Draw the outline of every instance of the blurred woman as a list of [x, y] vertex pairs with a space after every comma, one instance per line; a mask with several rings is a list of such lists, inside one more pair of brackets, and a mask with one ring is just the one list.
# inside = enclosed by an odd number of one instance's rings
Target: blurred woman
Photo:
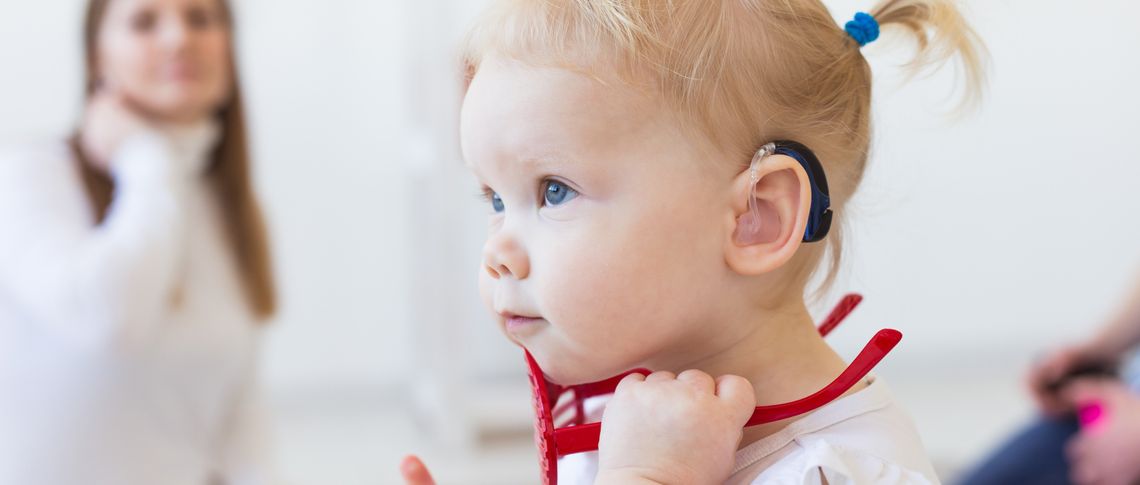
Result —
[[223, 0], [93, 0], [88, 3], [84, 34], [87, 75], [85, 114], [74, 138], [49, 145], [4, 151], [0, 161], [0, 484], [65, 484], [166, 485], [248, 484], [269, 482], [254, 375], [260, 327], [275, 311], [275, 297], [265, 231], [252, 189], [242, 102], [235, 71], [230, 10]]

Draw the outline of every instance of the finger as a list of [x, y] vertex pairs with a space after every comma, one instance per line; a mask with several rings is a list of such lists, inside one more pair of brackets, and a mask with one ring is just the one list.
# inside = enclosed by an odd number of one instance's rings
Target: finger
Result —
[[725, 375], [716, 378], [716, 394], [723, 401], [729, 404], [742, 424], [748, 420], [755, 411], [756, 403], [756, 399], [755, 392], [750, 382], [742, 377], [733, 375]]
[[1097, 401], [1104, 401], [1111, 391], [1111, 382], [1103, 379], [1094, 379], [1085, 378], [1075, 380], [1063, 388], [1061, 392], [1061, 399], [1072, 406], [1078, 406]]
[[1032, 395], [1047, 407], [1052, 396], [1056, 392], [1052, 387], [1058, 379], [1052, 376], [1057, 373], [1054, 370], [1056, 357], [1051, 354], [1048, 358], [1035, 363], [1026, 374], [1025, 378], [1025, 382]]
[[118, 92], [120, 83], [113, 78], [113, 76], [107, 75], [100, 75], [97, 81], [96, 91], [102, 93], [114, 93]]
[[1084, 461], [1074, 461], [1070, 460], [1070, 478], [1072, 482], [1078, 485], [1094, 485], [1100, 483], [1099, 469]]
[[149, 119], [145, 116], [148, 112], [142, 103], [138, 102], [135, 98], [129, 95], [125, 92], [118, 92], [116, 96], [117, 106], [124, 111], [127, 115], [137, 119]]
[[400, 466], [401, 473], [405, 481], [406, 485], [435, 485], [434, 480], [426, 467], [418, 457], [411, 455], [404, 458]]
[[1065, 445], [1064, 453], [1070, 466], [1071, 479], [1077, 483], [1092, 483], [1095, 479], [1095, 467], [1090, 466], [1086, 451], [1088, 446], [1087, 441], [1082, 433], [1077, 435], [1068, 441]]
[[1082, 435], [1078, 433], [1065, 443], [1064, 450], [1065, 455], [1069, 460], [1074, 462], [1079, 460], [1082, 455], [1083, 443]]
[[1038, 408], [1049, 416], [1054, 414], [1055, 403], [1054, 395], [1046, 389], [1042, 381], [1038, 379], [1033, 375], [1029, 375], [1024, 381], [1025, 387]]
[[715, 394], [716, 390], [716, 383], [710, 375], [700, 370], [690, 369], [683, 372], [677, 376], [677, 380], [688, 384], [698, 391], [709, 394]]
[[1049, 416], [1060, 416], [1071, 412], [1074, 406], [1063, 395], [1065, 388], [1055, 388], [1056, 383], [1069, 372], [1072, 364], [1076, 362], [1076, 353], [1068, 350], [1063, 350], [1052, 355], [1045, 361], [1038, 364], [1029, 374], [1026, 379], [1026, 384], [1031, 396], [1041, 411]]
[[1045, 373], [1045, 377], [1051, 379], [1057, 379], [1063, 376], [1067, 370], [1071, 367], [1075, 360], [1074, 354], [1069, 349], [1064, 349], [1053, 355], [1050, 359], [1046, 361], [1043, 369]]
[[1046, 392], [1034, 387], [1029, 387], [1030, 396], [1040, 411], [1048, 416], [1058, 416], [1063, 413], [1063, 406], [1056, 400], [1056, 396], [1050, 393]]
[[1091, 478], [1091, 473], [1085, 467], [1075, 464], [1071, 464], [1069, 472], [1069, 480], [1075, 485], [1095, 485]]
[[1027, 374], [1027, 380], [1032, 386], [1043, 388], [1047, 387], [1050, 383], [1058, 378], [1058, 372], [1057, 358], [1051, 355], [1048, 359], [1037, 362], [1032, 366]]
[[1042, 385], [1047, 385], [1064, 377], [1076, 364], [1079, 359], [1078, 353], [1072, 349], [1066, 348], [1054, 352], [1036, 366], [1035, 370]]
[[121, 97], [112, 92], [102, 92], [96, 94], [91, 100], [87, 108], [87, 115], [94, 123], [104, 124], [115, 121], [130, 115], [131, 111]]
[[112, 108], [114, 101], [106, 92], [100, 92], [93, 95], [86, 106], [86, 115], [89, 117], [96, 114], [101, 114]]
[[672, 381], [676, 379], [676, 375], [674, 373], [667, 371], [658, 371], [653, 373], [646, 377], [645, 382], [657, 382]]
[[646, 378], [645, 374], [637, 373], [632, 373], [621, 379], [615, 388], [615, 393], [620, 392], [624, 389], [628, 388], [633, 385], [637, 383], [644, 382]]

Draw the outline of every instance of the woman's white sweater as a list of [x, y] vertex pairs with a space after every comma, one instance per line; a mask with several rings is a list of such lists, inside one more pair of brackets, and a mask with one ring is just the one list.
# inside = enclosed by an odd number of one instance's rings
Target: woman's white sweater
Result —
[[241, 286], [235, 257], [229, 247], [217, 199], [203, 174], [218, 137], [216, 125], [206, 124], [175, 130], [156, 131], [132, 138], [117, 152], [110, 165], [117, 189], [104, 221], [97, 224], [75, 160], [65, 143], [0, 152], [0, 485], [205, 485], [216, 480], [228, 485], [268, 483], [263, 418], [257, 399], [255, 376], [259, 331]]

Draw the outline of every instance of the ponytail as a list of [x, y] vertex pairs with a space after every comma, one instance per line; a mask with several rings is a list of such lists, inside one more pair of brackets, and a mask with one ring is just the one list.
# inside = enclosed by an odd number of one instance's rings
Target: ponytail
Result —
[[985, 82], [984, 66], [987, 52], [980, 38], [964, 18], [953, 0], [884, 0], [872, 10], [871, 14], [884, 32], [901, 31], [913, 39], [917, 48], [915, 57], [905, 66], [912, 77], [930, 69], [937, 69], [956, 57], [963, 80], [963, 94], [962, 105], [971, 107], [979, 103]]

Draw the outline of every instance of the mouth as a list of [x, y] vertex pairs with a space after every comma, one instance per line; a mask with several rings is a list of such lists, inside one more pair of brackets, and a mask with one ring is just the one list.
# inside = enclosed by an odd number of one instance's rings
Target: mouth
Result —
[[196, 67], [186, 63], [175, 63], [164, 67], [161, 72], [164, 77], [169, 80], [186, 82], [198, 80], [199, 75], [199, 71]]
[[540, 317], [531, 316], [525, 315], [521, 315], [508, 312], [499, 313], [503, 320], [507, 331], [513, 333], [533, 326], [538, 323], [544, 320]]

